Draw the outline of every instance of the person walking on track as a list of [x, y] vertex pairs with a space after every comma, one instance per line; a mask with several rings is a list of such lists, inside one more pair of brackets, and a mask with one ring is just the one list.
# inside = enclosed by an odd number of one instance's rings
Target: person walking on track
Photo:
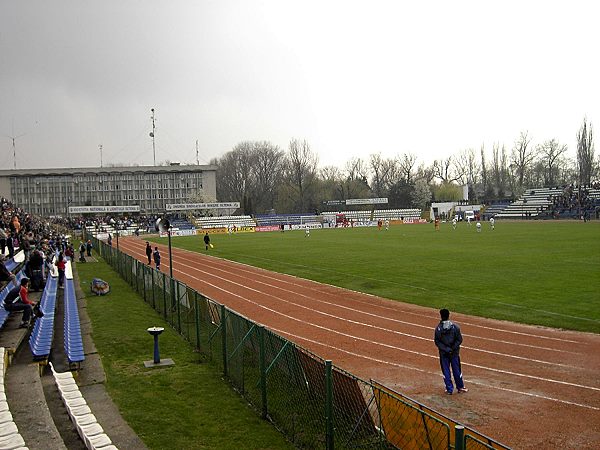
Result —
[[149, 243], [150, 242], [146, 242], [146, 247], [145, 252], [148, 259], [148, 265], [151, 265], [152, 259], [152, 249]]
[[440, 363], [442, 372], [444, 377], [445, 389], [446, 394], [452, 395], [454, 388], [451, 375], [453, 375], [456, 388], [459, 393], [465, 393], [469, 390], [465, 388], [461, 370], [461, 366], [459, 353], [462, 342], [462, 336], [459, 325], [449, 320], [450, 313], [448, 309], [440, 309], [440, 316], [441, 320], [435, 330], [434, 341], [439, 350]]
[[155, 249], [153, 255], [154, 260], [156, 268], [156, 269], [160, 271], [161, 257], [158, 247], [155, 247]]

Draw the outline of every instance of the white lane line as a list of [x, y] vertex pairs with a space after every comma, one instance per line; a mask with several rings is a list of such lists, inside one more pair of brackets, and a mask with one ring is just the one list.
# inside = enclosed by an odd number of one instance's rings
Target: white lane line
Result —
[[[176, 271], [208, 285], [216, 289], [239, 298], [244, 301], [291, 320], [299, 322], [331, 333], [338, 334], [350, 338], [363, 341], [368, 343], [417, 355], [429, 358], [437, 359], [439, 357], [428, 354], [398, 347], [388, 344], [372, 341], [358, 336], [354, 336], [314, 324], [307, 323], [295, 317], [280, 312], [248, 299], [240, 295], [208, 282], [181, 270]], [[600, 392], [600, 388], [574, 383], [515, 372], [501, 369], [461, 362], [463, 366], [468, 366], [499, 373], [551, 383], [568, 386]], [[263, 295], [274, 296], [226, 279], [185, 264], [180, 264], [186, 267], [199, 272], [258, 293]]]
[[[400, 286], [405, 286], [412, 289], [436, 293], [429, 289], [418, 286], [386, 280], [377, 279], [377, 278], [353, 275], [357, 277], [371, 281], [375, 281], [386, 284], [394, 284]], [[536, 309], [520, 306], [521, 308], [558, 316], [562, 316], [587, 321], [591, 321], [596, 323], [600, 323], [600, 320], [580, 317], [558, 313], [540, 309]], [[331, 272], [336, 274], [345, 275], [344, 272], [337, 271], [330, 268], [322, 267], [308, 266], [303, 264], [293, 263], [284, 263], [290, 266], [294, 266], [307, 269], [316, 269], [325, 272]], [[279, 263], [281, 261], [268, 258], [260, 257], [254, 255], [240, 254], [237, 255], [251, 259], [262, 260]], [[480, 299], [487, 303], [507, 305], [508, 306], [518, 306], [512, 304], [495, 301], [491, 301], [484, 299]]]
[[[357, 321], [321, 311], [308, 306], [285, 299], [281, 297], [252, 288], [246, 288], [258, 293], [261, 293], [281, 302], [307, 310], [312, 313], [335, 319], [341, 321], [373, 329], [428, 342], [433, 340], [429, 337], [424, 337], [378, 326], [371, 324]], [[462, 348], [484, 353], [525, 361], [573, 369], [580, 369], [579, 367], [571, 365], [559, 363], [555, 361], [549, 361], [541, 360], [529, 357], [525, 357], [482, 349], [474, 347], [463, 345]], [[319, 300], [304, 294], [285, 289], [281, 287], [263, 282], [256, 279], [253, 282], [266, 286], [270, 288], [279, 290], [322, 303], [337, 307], [346, 308], [340, 305]], [[212, 269], [226, 274], [232, 276], [226, 279], [232, 283], [242, 286], [242, 285], [232, 280], [231, 277], [237, 277], [243, 279], [243, 275], [236, 274], [213, 266]], [[429, 327], [421, 326], [431, 332], [433, 328]], [[364, 313], [377, 318], [381, 318], [374, 314]], [[403, 323], [411, 324], [406, 322]]]
[[[379, 359], [353, 352], [327, 344], [290, 333], [286, 331], [270, 327], [267, 327], [270, 329], [285, 336], [319, 345], [328, 348], [353, 356], [375, 362], [388, 365], [395, 367], [412, 370], [440, 377], [439, 373], [426, 370], [415, 367]], [[465, 383], [483, 386], [492, 389], [496, 389], [513, 393], [542, 399], [580, 407], [597, 411], [600, 411], [599, 407], [559, 399], [529, 392], [525, 392], [507, 388], [491, 385], [484, 383], [473, 381], [467, 379]]]
[[[331, 314], [316, 310], [313, 308], [281, 298], [272, 294], [266, 293], [256, 289], [250, 289], [256, 292], [266, 295], [282, 302], [328, 317], [373, 329], [379, 330], [415, 339], [429, 342], [432, 339], [407, 333], [345, 318]], [[566, 364], [559, 363], [554, 361], [548, 361], [487, 350], [469, 346], [463, 345], [464, 349], [520, 360], [553, 366], [563, 367], [571, 369], [581, 369], [580, 367]], [[257, 280], [253, 280], [257, 283], [276, 289], [313, 300], [336, 307], [344, 308], [357, 312], [356, 310], [333, 303], [315, 299], [304, 294], [289, 290]], [[244, 276], [212, 266], [213, 269], [235, 277], [242, 277]], [[387, 319], [393, 321], [412, 325], [408, 322], [399, 321], [395, 319]], [[241, 286], [243, 286], [230, 279], [220, 278]], [[363, 313], [378, 318], [382, 317], [369, 313]], [[432, 327], [426, 327], [422, 325], [417, 326], [425, 328], [431, 331]], [[187, 261], [194, 262], [187, 258], [181, 258]], [[181, 264], [192, 269], [192, 266]], [[554, 349], [546, 349], [551, 351]]]

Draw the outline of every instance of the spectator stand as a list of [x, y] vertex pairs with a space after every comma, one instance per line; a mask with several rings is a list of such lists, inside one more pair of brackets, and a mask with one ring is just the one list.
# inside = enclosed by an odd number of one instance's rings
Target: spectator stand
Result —
[[[0, 292], [0, 330], [4, 326], [10, 314], [10, 312], [6, 310], [3, 306], [3, 302], [6, 297], [8, 293], [14, 286], [10, 281]], [[18, 284], [24, 276], [24, 271], [22, 270], [16, 274], [16, 280]]]
[[13, 449], [26, 448], [24, 440], [18, 430], [8, 405], [5, 389], [5, 376], [9, 358], [8, 357], [8, 353], [4, 347], [0, 347], [0, 448], [5, 449]]
[[588, 217], [595, 217], [600, 209], [600, 190], [596, 185], [581, 187], [581, 188], [571, 185], [563, 187], [539, 188], [529, 189], [517, 200], [507, 205], [494, 205], [486, 209], [485, 214], [486, 218], [493, 217], [499, 219], [537, 219], [566, 218], [579, 219], [587, 213]]
[[78, 370], [82, 361], [85, 359], [82, 335], [79, 315], [72, 272], [71, 261], [68, 261], [65, 273], [64, 296], [64, 350], [71, 368]]
[[78, 433], [88, 449], [95, 449], [112, 450], [118, 448], [112, 444], [112, 441], [98, 422], [96, 417], [92, 412], [81, 392], [73, 376], [72, 372], [66, 372], [60, 373], [55, 371], [54, 367], [50, 362], [53, 377], [61, 398], [67, 410], [69, 417], [77, 429]]
[[406, 209], [391, 209], [362, 210], [331, 212], [324, 212], [322, 215], [324, 220], [335, 225], [337, 216], [342, 215], [348, 220], [361, 223], [376, 222], [380, 220], [401, 221], [415, 221], [421, 218], [422, 211], [417, 208], [410, 208]]
[[255, 216], [256, 226], [278, 226], [283, 225], [288, 227], [307, 224], [322, 223], [322, 217], [309, 213], [298, 213], [300, 214], [257, 215]]
[[173, 228], [173, 229], [182, 230], [191, 230], [195, 229], [195, 226], [186, 219], [178, 218], [170, 218], [170, 223]]
[[24, 263], [24, 252], [19, 250], [12, 258], [5, 262], [5, 266], [7, 270], [12, 272], [16, 269], [22, 264]]
[[228, 216], [206, 217], [198, 217], [194, 219], [196, 228], [198, 229], [227, 228], [234, 225], [236, 228], [247, 227], [255, 227], [258, 223], [248, 215], [239, 215], [237, 216]]
[[41, 366], [46, 365], [51, 351], [54, 334], [54, 322], [56, 306], [57, 291], [58, 281], [55, 275], [48, 277], [40, 302], [41, 310], [45, 316], [36, 319], [30, 338], [29, 343], [34, 360], [39, 361]]
[[528, 189], [520, 198], [506, 206], [503, 210], [493, 216], [497, 219], [525, 219], [536, 218], [545, 211], [552, 205], [552, 200], [561, 190], [557, 188], [537, 188], [533, 189]]

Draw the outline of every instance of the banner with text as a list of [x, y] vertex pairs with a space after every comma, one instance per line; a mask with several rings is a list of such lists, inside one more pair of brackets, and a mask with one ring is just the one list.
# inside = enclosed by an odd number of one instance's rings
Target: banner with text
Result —
[[236, 209], [240, 208], [240, 202], [218, 202], [216, 203], [196, 203], [174, 204], [166, 204], [166, 211], [187, 210], [213, 209]]
[[71, 213], [97, 213], [120, 212], [140, 212], [140, 205], [132, 205], [130, 206], [69, 206], [68, 210], [70, 214]]
[[358, 205], [379, 204], [387, 204], [388, 202], [388, 198], [368, 198], [366, 199], [348, 199], [345, 201], [346, 205]]

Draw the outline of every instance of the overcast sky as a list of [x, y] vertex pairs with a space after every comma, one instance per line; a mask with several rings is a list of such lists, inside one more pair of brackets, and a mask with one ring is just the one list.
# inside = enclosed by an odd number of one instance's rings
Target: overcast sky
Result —
[[598, 53], [600, 5], [597, 1], [388, 1], [191, 1], [4, 1], [0, 2], [0, 153], [4, 169], [14, 167], [11, 135], [15, 138], [17, 168], [100, 166], [99, 144], [103, 146], [103, 163], [153, 164], [150, 109], [156, 109], [156, 159], [195, 163], [197, 139], [201, 165], [245, 140], [268, 140], [286, 149], [291, 138], [306, 139], [319, 156], [320, 164], [343, 167], [348, 158], [381, 152], [386, 158], [411, 151], [424, 163], [484, 144], [489, 151], [496, 141], [511, 147], [521, 131], [528, 130], [534, 144], [553, 138], [569, 146], [569, 155], [575, 157], [576, 133], [585, 116], [597, 127], [600, 122], [600, 58]]

